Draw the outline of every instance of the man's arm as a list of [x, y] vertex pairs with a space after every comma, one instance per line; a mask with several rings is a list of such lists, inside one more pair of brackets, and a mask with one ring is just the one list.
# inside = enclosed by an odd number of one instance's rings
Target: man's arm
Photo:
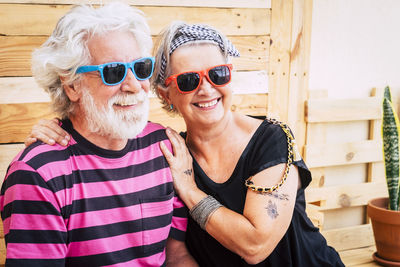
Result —
[[60, 209], [52, 191], [47, 186], [42, 177], [34, 170], [23, 162], [18, 161], [13, 163], [8, 170], [6, 178], [2, 186], [0, 198], [1, 215], [3, 220], [5, 239], [7, 247], [6, 256], [6, 266], [65, 266], [65, 262], [67, 233], [63, 218], [60, 213]]
[[198, 266], [198, 265], [188, 251], [184, 242], [176, 240], [172, 238], [168, 238], [167, 240], [166, 251], [166, 265], [169, 266], [174, 266], [191, 267]]

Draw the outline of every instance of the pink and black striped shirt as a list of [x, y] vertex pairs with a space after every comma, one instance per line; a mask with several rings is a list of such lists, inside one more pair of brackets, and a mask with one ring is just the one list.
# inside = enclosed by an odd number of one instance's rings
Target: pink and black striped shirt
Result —
[[58, 145], [52, 146], [37, 142], [19, 153], [9, 166], [6, 177], [1, 189], [0, 205], [7, 248], [7, 266], [165, 266], [165, 246], [168, 237], [184, 241], [187, 222], [187, 211], [182, 202], [174, 195], [171, 172], [159, 146], [159, 142], [164, 140], [166, 144], [171, 146], [162, 126], [150, 122], [137, 138], [129, 140], [125, 148], [119, 151], [106, 150], [96, 146], [85, 139], [74, 130], [70, 121], [65, 120], [62, 127], [70, 133], [72, 138], [68, 146], [64, 147]]

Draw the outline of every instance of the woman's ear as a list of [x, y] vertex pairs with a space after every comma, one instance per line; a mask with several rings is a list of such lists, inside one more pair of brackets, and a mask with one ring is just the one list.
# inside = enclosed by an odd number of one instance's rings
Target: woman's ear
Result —
[[171, 102], [169, 96], [169, 90], [168, 90], [165, 88], [159, 85], [157, 86], [157, 90], [159, 94], [160, 95], [161, 95], [164, 100], [169, 104], [171, 104]]
[[60, 76], [61, 83], [64, 90], [71, 102], [77, 102], [81, 97], [81, 91], [78, 85], [77, 87], [76, 84], [71, 84], [67, 83], [67, 81], [66, 77], [62, 77]]

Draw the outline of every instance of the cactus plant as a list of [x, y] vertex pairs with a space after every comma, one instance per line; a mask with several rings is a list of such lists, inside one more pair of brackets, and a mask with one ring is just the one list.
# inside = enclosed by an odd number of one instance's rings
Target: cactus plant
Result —
[[399, 120], [394, 108], [391, 98], [390, 88], [386, 87], [384, 91], [383, 103], [382, 106], [383, 110], [382, 123], [382, 131], [383, 149], [384, 157], [385, 173], [387, 184], [389, 196], [389, 205], [388, 209], [393, 210], [399, 210], [400, 192], [399, 185], [400, 167], [399, 163], [400, 157], [399, 148], [400, 150], [399, 141], [400, 136], [399, 125]]

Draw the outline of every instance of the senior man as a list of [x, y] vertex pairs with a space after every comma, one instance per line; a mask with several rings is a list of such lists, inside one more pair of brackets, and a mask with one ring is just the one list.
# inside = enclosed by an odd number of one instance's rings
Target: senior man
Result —
[[76, 6], [60, 19], [50, 38], [33, 55], [33, 72], [37, 82], [50, 94], [54, 110], [63, 118], [61, 125], [72, 137], [67, 147], [57, 145], [49, 146], [37, 141], [17, 155], [10, 165], [1, 192], [0, 205], [7, 248], [6, 266], [133, 266], [196, 265], [183, 244], [187, 221], [185, 206], [174, 194], [170, 169], [159, 148], [159, 142], [168, 143], [164, 127], [148, 122], [149, 102], [148, 98], [149, 80], [153, 72], [154, 60], [148, 55], [152, 44], [148, 26], [141, 12], [122, 3], [112, 3], [97, 9], [87, 6]]

